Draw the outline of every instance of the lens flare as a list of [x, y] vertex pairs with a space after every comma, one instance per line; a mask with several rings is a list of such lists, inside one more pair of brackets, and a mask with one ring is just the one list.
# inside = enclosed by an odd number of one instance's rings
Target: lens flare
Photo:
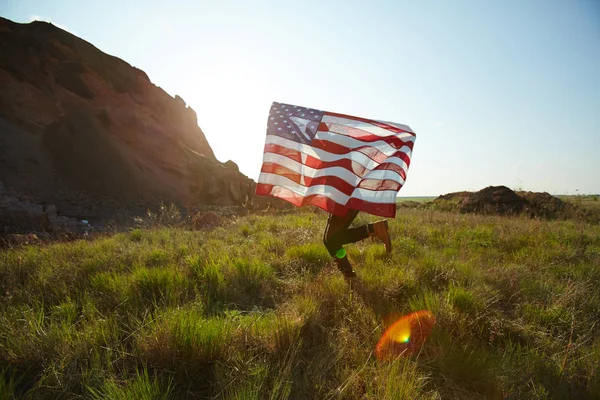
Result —
[[398, 356], [408, 356], [419, 351], [433, 327], [435, 323], [435, 317], [428, 311], [422, 310], [407, 315], [399, 319], [389, 326], [383, 334], [375, 349], [375, 354], [379, 360], [387, 360], [395, 358]]

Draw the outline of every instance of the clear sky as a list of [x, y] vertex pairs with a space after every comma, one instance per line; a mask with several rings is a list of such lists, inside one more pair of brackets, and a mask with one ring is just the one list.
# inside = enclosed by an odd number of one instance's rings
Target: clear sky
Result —
[[0, 15], [20, 23], [38, 19], [54, 22], [101, 49], [146, 71], [152, 81], [173, 95], [178, 94], [198, 113], [198, 122], [220, 161], [234, 160], [245, 174], [256, 180], [260, 169], [268, 111], [272, 100], [331, 111], [407, 124], [417, 133], [413, 159], [401, 196], [436, 195], [459, 190], [477, 190], [490, 185], [506, 185], [516, 189], [547, 191], [554, 194], [600, 193], [600, 0], [420, 1], [167, 1], [5, 0], [0, 3]]

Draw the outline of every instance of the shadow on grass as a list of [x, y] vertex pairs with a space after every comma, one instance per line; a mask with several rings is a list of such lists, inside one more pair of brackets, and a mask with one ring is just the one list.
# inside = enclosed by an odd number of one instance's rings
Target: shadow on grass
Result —
[[401, 305], [403, 301], [406, 306], [408, 300], [413, 293], [407, 290], [402, 290], [392, 293], [386, 293], [380, 288], [374, 288], [369, 285], [358, 276], [349, 284], [351, 292], [359, 297], [369, 309], [370, 308], [380, 321], [387, 322], [395, 317], [400, 317], [402, 313]]

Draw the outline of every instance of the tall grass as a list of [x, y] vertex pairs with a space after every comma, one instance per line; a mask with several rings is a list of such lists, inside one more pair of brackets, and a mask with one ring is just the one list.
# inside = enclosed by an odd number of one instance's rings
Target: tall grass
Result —
[[[139, 399], [191, 398], [281, 399], [332, 398], [361, 399], [600, 398], [600, 290], [600, 226], [579, 221], [550, 221], [465, 215], [418, 209], [402, 209], [390, 224], [394, 251], [387, 255], [382, 245], [365, 241], [346, 247], [359, 275], [351, 288], [336, 269], [321, 242], [326, 217], [319, 213], [303, 212], [285, 215], [247, 216], [228, 220], [221, 228], [187, 231], [175, 209], [165, 221], [155, 217], [147, 227], [95, 239], [3, 250], [0, 254], [0, 398]], [[413, 356], [380, 363], [372, 351], [385, 328], [399, 316], [421, 309], [431, 310], [438, 322], [421, 352]], [[358, 224], [372, 220], [366, 215], [359, 215]]]

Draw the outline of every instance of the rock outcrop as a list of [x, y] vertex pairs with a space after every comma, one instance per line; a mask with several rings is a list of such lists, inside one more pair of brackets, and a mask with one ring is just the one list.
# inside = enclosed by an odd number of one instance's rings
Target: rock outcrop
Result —
[[171, 202], [181, 206], [208, 205], [234, 206], [242, 204], [254, 195], [255, 183], [239, 172], [234, 162], [222, 163], [218, 161], [197, 122], [196, 114], [179, 95], [174, 98], [152, 83], [145, 73], [122, 60], [104, 53], [89, 43], [46, 22], [19, 24], [0, 18], [0, 179], [7, 187], [31, 197], [31, 204], [54, 204], [60, 214], [81, 219], [106, 218], [123, 209], [135, 212], [163, 202]]
[[36, 204], [21, 198], [15, 193], [7, 192], [1, 181], [0, 183], [0, 242], [5, 241], [11, 237], [18, 237], [23, 233], [33, 234], [38, 233], [45, 233], [57, 237], [63, 234], [84, 234], [88, 232], [92, 229], [88, 221], [75, 219], [75, 218], [59, 215], [56, 206], [52, 205], [44, 206]]

